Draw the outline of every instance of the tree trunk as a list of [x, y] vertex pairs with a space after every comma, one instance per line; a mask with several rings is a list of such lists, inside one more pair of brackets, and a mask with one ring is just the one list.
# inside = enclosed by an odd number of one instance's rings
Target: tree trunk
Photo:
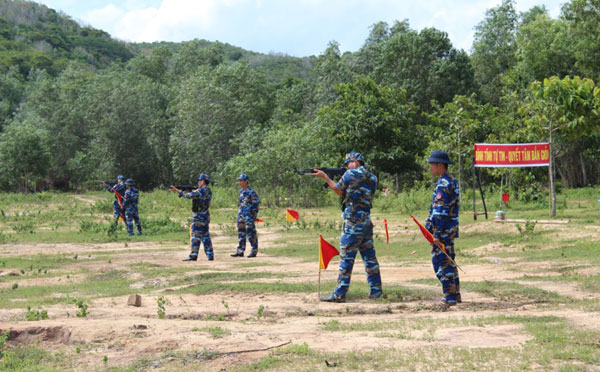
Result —
[[552, 120], [550, 120], [549, 141], [549, 177], [551, 197], [551, 216], [556, 218], [556, 198], [554, 185], [553, 170], [553, 163], [552, 140], [552, 130], [553, 132], [552, 124]]
[[579, 155], [581, 167], [582, 174], [583, 180], [583, 185], [585, 188], [588, 184], [588, 180], [585, 165], [584, 159], [582, 154], [580, 151]]

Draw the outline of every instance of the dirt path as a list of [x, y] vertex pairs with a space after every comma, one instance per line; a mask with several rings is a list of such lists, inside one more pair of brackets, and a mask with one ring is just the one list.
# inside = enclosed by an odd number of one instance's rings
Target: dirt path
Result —
[[[532, 338], [520, 326], [512, 324], [477, 326], [461, 326], [458, 320], [497, 315], [556, 315], [587, 329], [600, 330], [600, 318], [584, 312], [558, 308], [544, 311], [529, 305], [518, 306], [475, 293], [463, 293], [463, 303], [445, 312], [437, 311], [432, 304], [420, 301], [376, 302], [360, 299], [343, 304], [320, 303], [317, 294], [274, 294], [226, 293], [202, 295], [176, 294], [168, 287], [158, 289], [142, 297], [142, 307], [127, 306], [127, 296], [97, 299], [90, 303], [88, 317], [76, 318], [74, 306], [58, 305], [46, 308], [50, 319], [37, 322], [23, 321], [23, 310], [0, 310], [0, 330], [11, 330], [11, 343], [30, 343], [39, 339], [43, 347], [54, 349], [80, 347], [82, 351], [76, 365], [77, 370], [86, 371], [95, 368], [105, 354], [112, 365], [124, 365], [144, 357], [152, 358], [168, 350], [198, 351], [209, 350], [222, 354], [218, 359], [202, 362], [205, 370], [218, 371], [226, 367], [259, 360], [270, 351], [246, 351], [273, 347], [291, 342], [300, 345], [304, 343], [314, 350], [331, 351], [331, 345], [336, 345], [336, 351], [364, 350], [391, 347], [406, 349], [435, 345], [459, 344], [467, 348], [516, 346]], [[22, 244], [1, 246], [2, 256], [25, 256], [39, 253], [50, 254], [61, 253], [93, 258], [99, 252], [114, 252], [111, 264], [83, 260], [73, 264], [73, 268], [88, 270], [93, 273], [128, 268], [133, 261], [155, 264], [165, 268], [190, 267], [180, 259], [188, 252], [182, 244], [136, 243], [80, 244]], [[280, 281], [292, 283], [316, 281], [316, 264], [304, 262], [300, 259], [260, 255], [254, 261], [229, 257], [234, 237], [215, 234], [214, 242], [217, 260], [210, 262], [202, 260], [192, 263], [199, 273], [222, 271], [237, 273], [265, 272], [286, 274]], [[487, 250], [494, 247], [479, 247], [479, 254], [483, 256], [482, 264], [462, 265], [461, 279], [469, 282], [510, 280], [521, 277], [531, 268], [531, 275], [539, 274], [540, 267], [506, 261], [495, 262]], [[409, 281], [434, 278], [431, 265], [426, 262], [412, 265], [381, 262], [384, 285], [398, 284], [416, 290], [440, 291], [439, 286], [413, 283]], [[408, 329], [401, 337], [381, 337], [386, 327], [360, 331], [323, 331], [333, 319], [345, 324], [353, 323], [421, 321], [424, 325], [441, 320], [449, 320], [431, 331]], [[571, 284], [549, 281], [519, 281], [519, 283], [543, 289], [576, 299], [600, 299], [600, 294], [587, 292]], [[154, 285], [135, 273], [130, 273], [132, 291]], [[166, 319], [157, 319], [157, 296], [167, 297]], [[336, 281], [337, 272], [334, 267], [322, 273], [322, 281]], [[41, 285], [40, 278], [19, 278], [19, 286]], [[276, 244], [277, 233], [261, 234], [262, 244]], [[225, 332], [222, 336], [211, 335], [208, 327], [218, 327]], [[365, 282], [364, 276], [359, 269], [352, 281]], [[166, 286], [172, 278], [152, 278]], [[10, 270], [1, 270], [0, 275], [20, 275]], [[56, 284], [56, 279], [42, 279], [44, 284]], [[82, 278], [77, 274], [68, 279], [74, 281]], [[8, 288], [9, 282], [3, 282], [0, 288]], [[142, 249], [145, 253], [142, 259], [137, 251]], [[251, 261], [258, 266], [243, 266]]]

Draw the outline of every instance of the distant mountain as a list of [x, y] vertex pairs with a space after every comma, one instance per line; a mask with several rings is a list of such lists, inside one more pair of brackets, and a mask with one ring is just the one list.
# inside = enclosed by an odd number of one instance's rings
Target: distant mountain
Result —
[[22, 75], [27, 75], [32, 68], [39, 68], [47, 70], [50, 74], [58, 74], [71, 60], [99, 68], [105, 67], [114, 62], [124, 62], [135, 56], [125, 43], [112, 39], [108, 33], [89, 27], [81, 26], [67, 15], [60, 13], [43, 5], [28, 1], [12, 0], [0, 0], [0, 72], [4, 72], [12, 66], [18, 66]]
[[[127, 43], [113, 39], [107, 32], [81, 25], [62, 12], [58, 12], [44, 5], [29, 1], [17, 0], [0, 0], [0, 73], [4, 73], [12, 66], [16, 66], [22, 76], [27, 76], [32, 68], [43, 69], [53, 75], [57, 75], [70, 63], [74, 62], [89, 66], [94, 69], [104, 68], [114, 63], [126, 62], [139, 53], [147, 54], [156, 48], [165, 46], [175, 54], [183, 43], [165, 42], [143, 43]], [[276, 54], [261, 54], [225, 43], [196, 40], [203, 47], [217, 47], [225, 64], [245, 58], [250, 65], [264, 73], [269, 81], [280, 82], [292, 77], [305, 78], [309, 76], [312, 69], [312, 57], [300, 58]]]

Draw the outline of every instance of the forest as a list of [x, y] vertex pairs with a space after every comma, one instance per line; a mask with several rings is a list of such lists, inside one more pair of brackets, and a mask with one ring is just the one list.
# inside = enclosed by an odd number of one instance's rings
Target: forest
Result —
[[[284, 55], [255, 53], [229, 44], [198, 39], [180, 43], [125, 43], [111, 38], [106, 32], [78, 24], [67, 15], [29, 1], [0, 0], [0, 190], [16, 192], [47, 190], [83, 190], [97, 188], [97, 183], [124, 174], [145, 190], [194, 181], [201, 172], [209, 174], [216, 185], [234, 185], [238, 173], [248, 173], [254, 186], [269, 191], [270, 203], [289, 202], [309, 206], [319, 202], [320, 182], [294, 174], [294, 169], [321, 166], [341, 166], [345, 152], [358, 151], [364, 154], [368, 165], [379, 177], [381, 186], [393, 191], [422, 186], [430, 180], [425, 157], [433, 150], [447, 150], [456, 163], [450, 170], [467, 186], [472, 182], [473, 143], [520, 143], [552, 141], [553, 170], [559, 189], [600, 184], [600, 88], [594, 84], [600, 79], [600, 2], [596, 0], [571, 0], [564, 3], [559, 17], [553, 20], [542, 5], [518, 14], [513, 0], [507, 0], [483, 13], [470, 51], [455, 49], [445, 31], [434, 28], [414, 30], [407, 19], [373, 24], [360, 50], [341, 54], [339, 44], [332, 40], [320, 55], [297, 58]], [[488, 185], [504, 181], [520, 200], [536, 200], [548, 186], [548, 168], [487, 169], [482, 176]]]

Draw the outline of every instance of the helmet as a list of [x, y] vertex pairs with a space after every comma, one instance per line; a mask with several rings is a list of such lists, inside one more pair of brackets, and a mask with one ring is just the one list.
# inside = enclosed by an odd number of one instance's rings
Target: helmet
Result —
[[203, 173], [199, 175], [197, 180], [200, 181], [200, 180], [204, 180], [208, 182], [210, 182], [210, 178], [207, 174]]
[[440, 150], [436, 151], [432, 151], [431, 156], [427, 159], [427, 162], [432, 163], [436, 163], [453, 164], [453, 163], [450, 159], [448, 154], [444, 151]]
[[364, 159], [362, 155], [358, 152], [351, 152], [345, 155], [344, 165], [351, 161], [355, 161], [364, 162]]
[[249, 177], [245, 174], [243, 173], [239, 175], [237, 179], [240, 180], [242, 180], [249, 181]]
[[118, 175], [117, 179], [119, 180], [123, 180], [124, 178], [124, 176], [122, 175]]
[[125, 181], [125, 185], [135, 185], [135, 181], [132, 179], [128, 179]]

